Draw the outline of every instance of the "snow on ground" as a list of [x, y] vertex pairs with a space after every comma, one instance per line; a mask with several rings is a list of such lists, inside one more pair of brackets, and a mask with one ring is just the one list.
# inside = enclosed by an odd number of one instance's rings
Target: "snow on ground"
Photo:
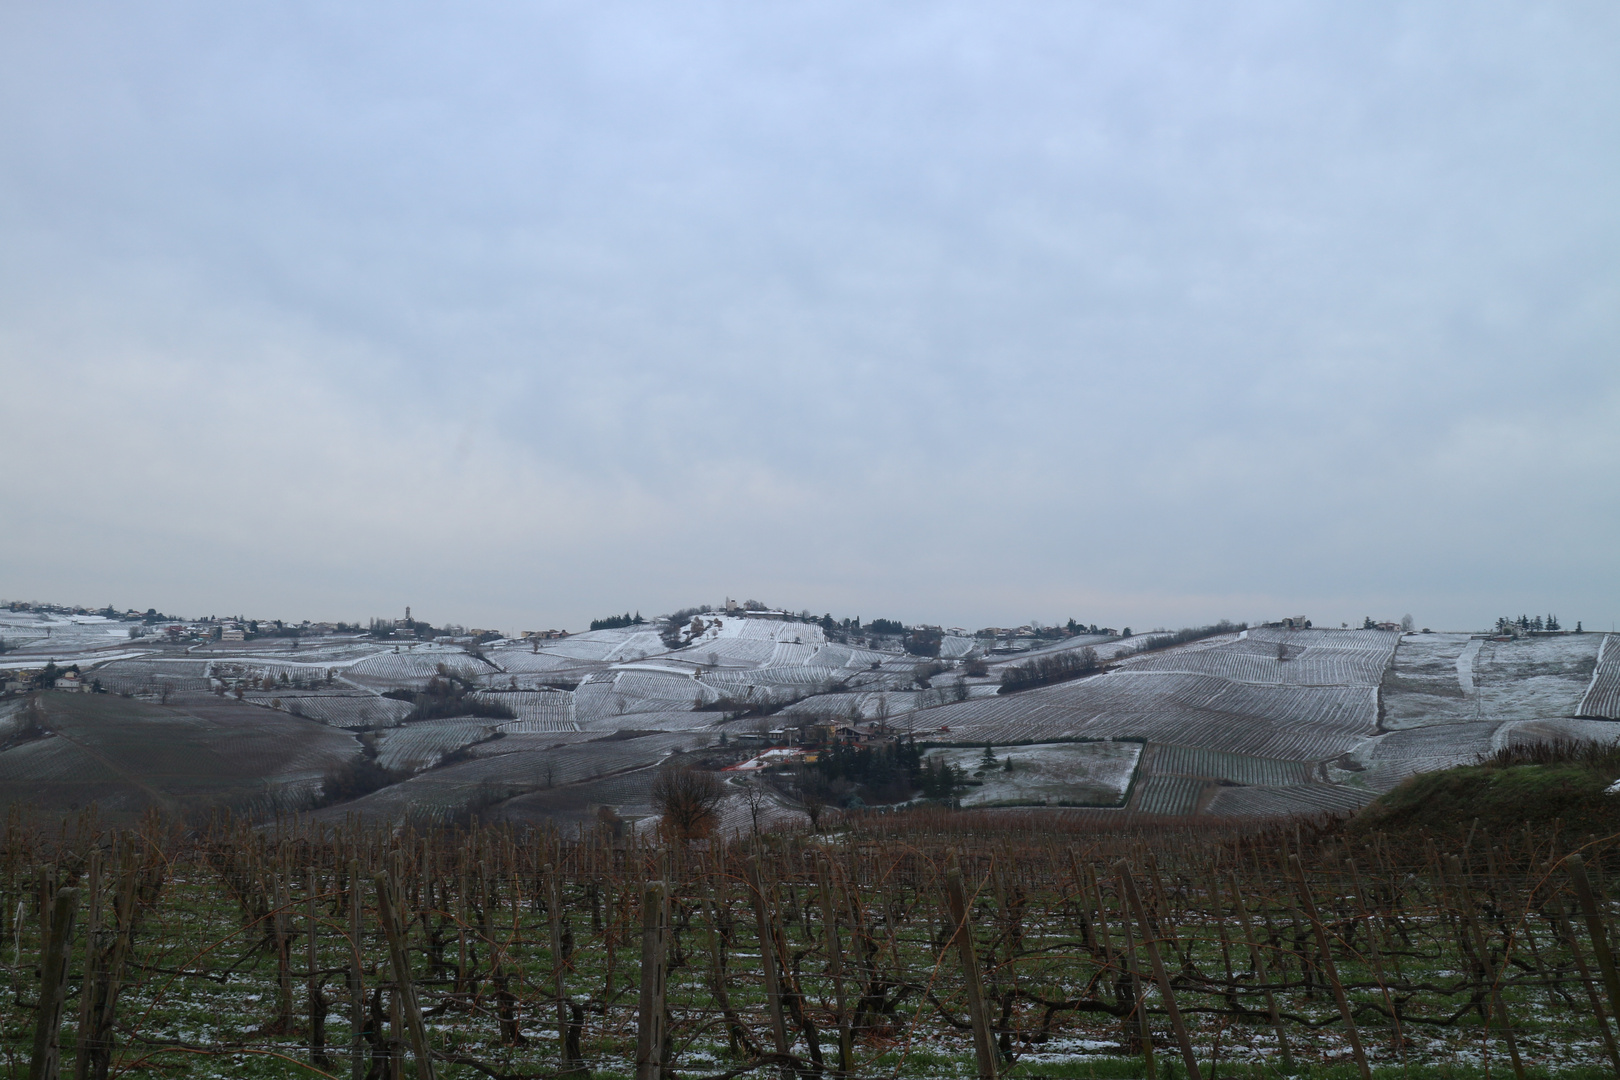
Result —
[[[965, 683], [968, 701], [955, 701], [965, 661], [991, 643], [948, 634], [940, 652], [947, 669], [924, 690], [916, 680], [923, 658], [888, 649], [828, 641], [819, 624], [779, 618], [705, 616], [706, 630], [689, 646], [669, 651], [651, 624], [588, 633], [545, 642], [491, 642], [481, 659], [460, 646], [355, 638], [226, 642], [184, 648], [126, 638], [129, 622], [0, 610], [0, 635], [14, 650], [0, 657], [0, 670], [38, 669], [50, 658], [79, 664], [111, 690], [154, 701], [273, 678], [276, 690], [250, 689], [251, 698], [332, 726], [383, 726], [409, 711], [409, 704], [379, 696], [388, 689], [421, 689], [443, 665], [475, 681], [481, 696], [510, 705], [519, 719], [475, 723], [507, 734], [473, 747], [476, 756], [548, 755], [541, 742], [623, 730], [658, 731], [691, 747], [716, 738], [721, 723], [734, 733], [815, 717], [878, 720], [920, 739], [1043, 743], [1011, 749], [1015, 771], [993, 773], [964, 800], [969, 804], [1114, 801], [1139, 765], [1142, 807], [1164, 812], [1266, 813], [1350, 806], [1419, 769], [1446, 767], [1511, 743], [1561, 736], [1605, 737], [1620, 726], [1572, 716], [1620, 713], [1620, 638], [1610, 642], [1599, 665], [1600, 634], [1549, 636], [1494, 643], [1469, 635], [1259, 628], [1141, 653], [1153, 636], [1072, 638], [989, 660], [991, 674]], [[1041, 656], [1090, 647], [1114, 673], [1008, 695], [998, 695], [998, 670]], [[458, 747], [416, 724], [414, 734], [384, 736], [401, 768], [422, 768]], [[721, 697], [787, 707], [781, 713], [730, 721], [694, 705], [713, 706]], [[646, 768], [670, 748], [661, 742], [614, 748], [627, 767], [657, 747]], [[1077, 737], [1152, 740], [1146, 754], [1139, 743], [1052, 743]], [[975, 769], [981, 749], [938, 750]], [[1096, 771], [1108, 753], [1123, 755], [1116, 776]]]
[[1504, 642], [1483, 641], [1473, 665], [1483, 719], [1502, 720], [1576, 715], [1593, 675], [1602, 636], [1594, 634], [1535, 637]]
[[1579, 715], [1620, 721], [1620, 641], [1613, 633], [1604, 637], [1592, 679], [1579, 707]]
[[437, 765], [446, 755], [476, 743], [490, 739], [497, 735], [499, 720], [466, 717], [416, 723], [382, 732], [377, 739], [377, 762], [385, 768], [398, 771], [414, 772]]
[[1384, 730], [1395, 730], [1441, 723], [1479, 720], [1479, 702], [1473, 672], [1481, 641], [1467, 634], [1405, 635], [1398, 647], [1392, 664], [1383, 681]]
[[1142, 742], [1103, 741], [1076, 743], [1052, 743], [995, 748], [996, 763], [987, 767], [983, 762], [984, 748], [942, 749], [927, 754], [975, 775], [982, 771], [982, 786], [973, 788], [961, 797], [962, 806], [1037, 805], [1117, 806], [1123, 803], [1143, 749]]
[[82, 669], [119, 660], [139, 658], [147, 654], [136, 649], [110, 652], [52, 652], [40, 651], [8, 653], [0, 655], [0, 670], [23, 671], [40, 671], [52, 662], [61, 668], [77, 664]]

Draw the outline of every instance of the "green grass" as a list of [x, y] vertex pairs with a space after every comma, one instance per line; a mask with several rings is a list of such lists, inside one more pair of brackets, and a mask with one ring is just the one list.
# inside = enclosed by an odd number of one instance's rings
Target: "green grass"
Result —
[[[1008, 1080], [1145, 1080], [1144, 1061], [1139, 1057], [1098, 1057], [1056, 1062], [1018, 1063], [1001, 1075]], [[1203, 1080], [1359, 1080], [1360, 1074], [1356, 1064], [1348, 1062], [1329, 1065], [1302, 1063], [1289, 1073], [1281, 1065], [1222, 1060], [1213, 1071], [1209, 1059], [1200, 1059], [1199, 1066]], [[1426, 1064], [1375, 1066], [1370, 1070], [1374, 1080], [1509, 1080], [1514, 1074], [1505, 1058], [1489, 1070], [1473, 1064]], [[1612, 1080], [1613, 1070], [1593, 1064], [1551, 1069], [1528, 1065], [1525, 1070], [1527, 1080]], [[1157, 1080], [1185, 1080], [1186, 1072], [1182, 1059], [1161, 1049], [1158, 1055]]]
[[1352, 825], [1357, 831], [1402, 831], [1421, 827], [1448, 833], [1471, 830], [1477, 820], [1479, 828], [1493, 831], [1562, 821], [1566, 834], [1607, 836], [1620, 832], [1620, 797], [1605, 795], [1605, 790], [1620, 774], [1620, 752], [1610, 745], [1587, 742], [1567, 742], [1505, 749], [1478, 764], [1414, 776], [1364, 810]]

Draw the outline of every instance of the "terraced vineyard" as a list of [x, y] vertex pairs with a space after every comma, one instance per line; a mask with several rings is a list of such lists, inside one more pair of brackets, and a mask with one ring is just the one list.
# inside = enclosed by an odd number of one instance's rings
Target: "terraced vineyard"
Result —
[[[1061, 774], [1065, 746], [1098, 739], [1135, 739], [1145, 746], [1122, 813], [1256, 815], [1322, 812], [1361, 804], [1416, 772], [1457, 764], [1509, 743], [1569, 736], [1609, 739], [1620, 688], [1620, 648], [1603, 635], [1544, 635], [1503, 642], [1465, 634], [1214, 628], [1206, 637], [1161, 649], [1172, 638], [1160, 632], [1128, 638], [1075, 637], [1016, 652], [987, 653], [998, 641], [944, 635], [940, 661], [902, 652], [898, 638], [866, 635], [833, 642], [817, 621], [712, 612], [696, 640], [671, 650], [650, 624], [544, 640], [456, 645], [351, 636], [179, 647], [117, 638], [116, 623], [31, 622], [22, 653], [38, 657], [49, 641], [106, 658], [86, 669], [110, 694], [179, 717], [218, 707], [246, 754], [268, 736], [340, 748], [321, 770], [269, 771], [255, 799], [269, 807], [315, 806], [334, 763], [372, 759], [404, 784], [339, 804], [359, 814], [498, 815], [503, 804], [546, 790], [542, 803], [571, 821], [594, 804], [582, 787], [574, 796], [553, 789], [600, 779], [600, 773], [575, 768], [558, 744], [615, 746], [603, 768], [624, 773], [660, 764], [672, 753], [730, 744], [727, 754], [706, 751], [710, 768], [745, 758], [762, 733], [808, 722], [876, 724], [925, 748], [1045, 746], [1046, 773]], [[1101, 673], [1010, 693], [999, 692], [1005, 669], [1083, 648], [1096, 652]], [[70, 750], [16, 746], [0, 754], [18, 776], [69, 774]], [[81, 786], [56, 788], [43, 806], [59, 807], [108, 788], [99, 764], [80, 761]], [[416, 705], [434, 680], [456, 691], [424, 713]], [[771, 813], [800, 814], [803, 807], [779, 784]], [[1072, 800], [1047, 792], [1048, 803], [1095, 803], [1076, 772]], [[138, 785], [116, 796], [126, 809], [153, 802]], [[613, 741], [620, 733], [655, 732], [657, 737]], [[739, 789], [721, 812], [735, 817]]]
[[436, 765], [446, 756], [473, 745], [496, 737], [503, 729], [494, 721], [470, 718], [422, 722], [381, 732], [376, 741], [378, 750], [376, 757], [378, 764], [392, 771], [418, 772]]
[[1578, 716], [1595, 719], [1620, 720], [1620, 644], [1613, 635], [1604, 635], [1591, 683], [1578, 708]]
[[1153, 746], [1151, 757], [1151, 771], [1157, 775], [1201, 777], [1245, 785], [1288, 785], [1310, 783], [1316, 770], [1310, 763], [1273, 758], [1263, 758], [1215, 751], [1207, 748], [1162, 744]]
[[0, 752], [0, 800], [48, 817], [84, 810], [93, 804], [110, 820], [131, 819], [151, 807], [181, 818], [199, 818], [219, 807], [250, 815], [302, 808], [317, 794], [324, 774], [360, 757], [360, 748], [351, 735], [317, 724], [205, 694], [169, 707], [130, 702], [111, 695], [47, 695], [38, 714], [43, 734]]

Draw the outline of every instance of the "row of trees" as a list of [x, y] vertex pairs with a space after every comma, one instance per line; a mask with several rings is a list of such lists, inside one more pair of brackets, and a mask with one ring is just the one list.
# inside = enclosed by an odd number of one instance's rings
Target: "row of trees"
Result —
[[[1499, 618], [1496, 623], [1496, 633], [1501, 634], [1510, 634], [1536, 632], [1555, 632], [1563, 630], [1556, 614], [1529, 616], [1521, 614], [1517, 619], [1506, 617]], [[1580, 633], [1584, 632], [1579, 620], [1575, 632]]]
[[638, 611], [633, 617], [628, 611], [622, 615], [612, 616], [591, 621], [589, 629], [593, 631], [609, 629], [615, 629], [641, 625], [646, 621]]
[[[1134, 647], [1137, 653], [1159, 650], [1222, 634], [1239, 632], [1248, 628], [1247, 622], [1233, 623], [1227, 620], [1222, 620], [1216, 623], [1200, 627], [1188, 627], [1177, 631], [1164, 633], [1154, 632]], [[1127, 627], [1124, 636], [1131, 636]]]
[[1096, 651], [1089, 646], [1075, 650], [1067, 650], [1033, 658], [1023, 663], [1009, 666], [1003, 670], [1001, 681], [1001, 693], [1007, 693], [1085, 676], [1098, 671], [1101, 667]]

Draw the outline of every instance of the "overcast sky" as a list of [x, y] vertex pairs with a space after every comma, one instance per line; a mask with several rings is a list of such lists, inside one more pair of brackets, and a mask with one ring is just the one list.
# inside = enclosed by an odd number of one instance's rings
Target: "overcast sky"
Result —
[[975, 626], [1069, 619], [1141, 627], [1306, 613], [1320, 624], [1412, 613], [1421, 625], [1466, 629], [1527, 610], [1607, 629], [1620, 610], [1620, 15], [1613, 2], [1542, 4], [872, 4], [105, 4], [11, 0], [0, 17], [0, 598], [316, 619], [396, 614], [511, 630], [563, 626], [627, 608], [649, 614], [732, 596], [822, 612]]

